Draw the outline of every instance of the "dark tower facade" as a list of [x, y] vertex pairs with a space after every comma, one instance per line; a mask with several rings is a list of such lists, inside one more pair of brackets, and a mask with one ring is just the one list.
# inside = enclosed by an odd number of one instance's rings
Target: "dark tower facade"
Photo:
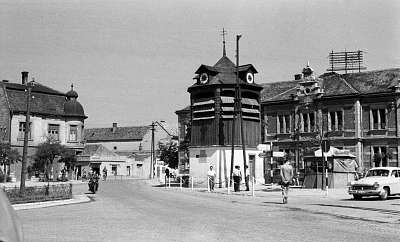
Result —
[[[256, 159], [258, 152], [257, 147], [261, 142], [260, 92], [263, 88], [256, 83], [254, 77], [258, 72], [252, 64], [242, 65], [237, 68], [235, 64], [226, 56], [224, 51], [221, 59], [213, 66], [202, 65], [195, 71], [194, 84], [187, 89], [190, 94], [190, 106], [191, 134], [189, 150], [190, 156], [190, 171], [193, 176], [201, 176], [207, 172], [209, 165], [216, 167], [217, 177], [220, 182], [226, 181], [229, 174], [230, 166], [231, 146], [234, 141], [235, 165], [240, 165], [243, 170], [243, 150], [245, 150], [246, 159], [249, 163], [251, 175], [256, 176]], [[241, 105], [237, 105], [238, 108], [235, 113], [235, 98], [236, 77], [237, 69], [241, 98], [236, 99], [240, 101]], [[242, 139], [241, 132], [241, 123], [243, 126], [244, 139]], [[242, 121], [240, 121], [240, 111], [241, 113]], [[241, 145], [244, 140], [244, 146]], [[233, 121], [236, 116], [235, 122]]]
[[[188, 88], [191, 100], [191, 135], [191, 146], [228, 146], [232, 144], [232, 128], [234, 113], [234, 108], [236, 77], [236, 69], [234, 64], [228, 57], [224, 56], [213, 66], [201, 65], [195, 73], [195, 77], [196, 83]], [[258, 72], [252, 64], [239, 66], [239, 84], [241, 88], [241, 102], [244, 131], [245, 137], [244, 141], [246, 146], [255, 148], [260, 143], [261, 135], [260, 129], [261, 125], [260, 120], [260, 92], [262, 87], [254, 83], [254, 75]], [[235, 133], [234, 142], [237, 146], [242, 144], [240, 128], [240, 122], [235, 122]]]

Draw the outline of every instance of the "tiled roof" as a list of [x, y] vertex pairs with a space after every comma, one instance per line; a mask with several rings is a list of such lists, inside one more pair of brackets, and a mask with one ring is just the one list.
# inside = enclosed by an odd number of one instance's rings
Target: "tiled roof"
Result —
[[[63, 93], [50, 88], [36, 82], [31, 92], [32, 96], [30, 109], [33, 114], [49, 115], [62, 116], [77, 116], [86, 118], [82, 107], [78, 101], [74, 101], [73, 107], [80, 106], [79, 112], [70, 112], [71, 108], [68, 109], [66, 113], [65, 111], [66, 95]], [[0, 82], [5, 88], [10, 108], [13, 112], [26, 112], [26, 86], [18, 83]], [[72, 107], [71, 105], [67, 105], [66, 107]]]
[[[38, 84], [33, 88], [32, 93], [33, 98], [31, 100], [31, 112], [41, 114], [60, 115], [64, 115], [64, 108], [65, 96], [61, 93], [45, 87], [41, 85], [38, 89], [34, 89], [40, 85]], [[23, 85], [16, 84], [12, 83], [6, 83], [6, 89], [7, 95], [11, 110], [15, 112], [26, 112], [26, 93]], [[49, 90], [49, 93], [45, 93], [44, 90]]]
[[102, 158], [107, 157], [112, 157], [119, 158], [119, 155], [107, 149], [107, 148], [100, 144], [86, 144], [82, 153], [82, 155], [87, 156], [97, 156]]
[[298, 81], [285, 81], [283, 82], [264, 83], [260, 85], [262, 85], [263, 89], [261, 92], [261, 101], [272, 101], [283, 100], [287, 100], [291, 98], [290, 94], [296, 94], [296, 87], [298, 83]]
[[116, 129], [114, 133], [112, 127], [106, 128], [95, 128], [85, 129], [85, 133], [84, 138], [87, 142], [94, 141], [110, 141], [119, 140], [117, 141], [126, 140], [142, 140], [146, 133], [150, 131], [150, 126], [136, 126], [132, 127], [116, 127]]
[[[197, 69], [196, 74], [201, 74], [204, 70], [204, 69], [208, 71], [214, 75], [209, 75], [209, 80], [207, 84], [209, 85], [216, 84], [235, 84], [236, 82], [236, 66], [228, 57], [224, 56], [223, 57], [219, 59], [217, 63], [213, 66], [202, 65]], [[239, 72], [240, 72], [246, 71], [250, 69], [254, 72], [252, 73], [257, 73], [257, 71], [254, 67], [254, 66], [250, 64], [245, 64], [247, 65], [243, 65], [239, 66]], [[192, 85], [197, 87], [197, 84]], [[256, 84], [251, 84], [254, 85], [258, 85]]]
[[[37, 82], [35, 82], [35, 84], [32, 89], [32, 92], [49, 94], [60, 95], [65, 96], [65, 94], [63, 93], [48, 87], [41, 84]], [[16, 90], [23, 91], [26, 89], [26, 86], [22, 84], [9, 82], [3, 82], [3, 83], [7, 88], [8, 89], [12, 89]]]
[[[399, 84], [400, 76], [400, 68], [390, 69], [357, 73], [342, 74], [332, 73], [325, 73], [319, 77], [321, 87], [323, 88], [325, 97], [341, 95], [358, 94], [366, 94], [387, 92], [391, 92], [393, 86]], [[284, 81], [282, 82], [277, 82], [261, 84], [263, 88], [261, 95], [261, 102], [290, 100], [292, 94], [296, 94], [296, 88], [300, 81]]]
[[381, 70], [375, 71], [371, 71], [351, 74], [347, 74], [341, 75], [346, 81], [361, 93], [366, 93], [364, 94], [370, 93], [385, 92], [390, 91], [391, 87], [397, 85], [400, 79], [400, 68], [395, 68], [391, 69]]

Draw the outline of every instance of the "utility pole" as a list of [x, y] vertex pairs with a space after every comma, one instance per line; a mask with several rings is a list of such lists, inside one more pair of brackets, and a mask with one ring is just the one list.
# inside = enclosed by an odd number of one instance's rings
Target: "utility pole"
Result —
[[154, 145], [155, 141], [154, 133], [155, 129], [155, 124], [154, 120], [151, 125], [152, 136], [151, 143], [151, 158], [150, 169], [150, 173], [149, 177], [151, 180], [154, 176], [155, 156], [155, 149]]
[[232, 123], [232, 134], [231, 153], [231, 159], [230, 176], [230, 180], [232, 186], [232, 180], [234, 161], [234, 155], [235, 135], [235, 121], [237, 116], [239, 105], [240, 98], [239, 97], [239, 87], [238, 72], [239, 52], [238, 48], [239, 44], [239, 40], [241, 36], [242, 35], [237, 35], [236, 38], [236, 45], [237, 49], [236, 58], [237, 62], [236, 69], [236, 83], [235, 88], [234, 107]]
[[25, 124], [24, 137], [23, 150], [23, 154], [21, 172], [20, 191], [20, 195], [23, 195], [25, 192], [25, 182], [27, 170], [27, 160], [28, 146], [28, 142], [30, 130], [30, 109], [31, 95], [31, 91], [34, 85], [34, 78], [31, 82], [27, 82], [28, 76], [28, 72], [22, 72], [23, 80], [27, 88], [26, 107], [26, 115]]
[[[246, 168], [247, 164], [246, 161], [246, 157], [245, 138], [244, 133], [243, 118], [242, 113], [241, 94], [241, 88], [239, 82], [239, 40], [241, 37], [241, 35], [237, 35], [236, 38], [236, 65], [236, 83], [238, 91], [238, 98], [237, 98], [239, 118], [240, 120], [241, 135], [242, 151], [243, 153], [244, 175], [245, 181], [246, 179]], [[248, 180], [246, 183], [246, 188], [248, 185]]]

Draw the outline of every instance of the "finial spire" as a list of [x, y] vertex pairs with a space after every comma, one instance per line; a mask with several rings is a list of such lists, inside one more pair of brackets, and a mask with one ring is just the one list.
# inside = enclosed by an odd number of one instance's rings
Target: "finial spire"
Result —
[[73, 90], [73, 84], [71, 84], [71, 90]]
[[226, 36], [227, 32], [223, 27], [223, 31], [222, 29], [221, 35], [223, 36], [223, 56], [226, 56], [225, 40], [225, 34]]

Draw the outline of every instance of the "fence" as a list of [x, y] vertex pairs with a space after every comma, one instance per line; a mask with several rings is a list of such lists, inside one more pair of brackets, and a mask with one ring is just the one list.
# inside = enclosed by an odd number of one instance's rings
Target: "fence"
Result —
[[26, 187], [24, 195], [21, 196], [19, 187], [13, 187], [3, 188], [9, 199], [12, 204], [39, 202], [57, 200], [72, 199], [72, 184], [58, 184], [56, 185], [48, 185], [42, 186]]
[[[179, 185], [181, 191], [184, 187], [190, 187], [193, 192], [195, 186], [193, 185], [201, 186], [205, 184], [207, 184], [207, 191], [210, 192], [212, 191], [210, 181], [210, 177], [205, 178], [201, 178], [190, 176], [186, 174], [181, 174], [183, 175], [177, 175], [176, 179], [175, 179], [171, 183], [171, 179], [170, 177], [166, 177], [164, 186], [170, 188], [171, 184], [176, 186]], [[226, 184], [227, 193], [230, 194], [232, 189], [233, 183], [233, 181], [231, 185], [227, 180], [222, 181], [218, 183], [214, 181], [213, 180], [214, 186], [222, 184]], [[249, 183], [249, 187], [251, 187], [252, 196], [254, 197], [255, 195], [255, 186], [256, 182], [254, 177], [250, 177], [252, 178], [248, 181]]]

